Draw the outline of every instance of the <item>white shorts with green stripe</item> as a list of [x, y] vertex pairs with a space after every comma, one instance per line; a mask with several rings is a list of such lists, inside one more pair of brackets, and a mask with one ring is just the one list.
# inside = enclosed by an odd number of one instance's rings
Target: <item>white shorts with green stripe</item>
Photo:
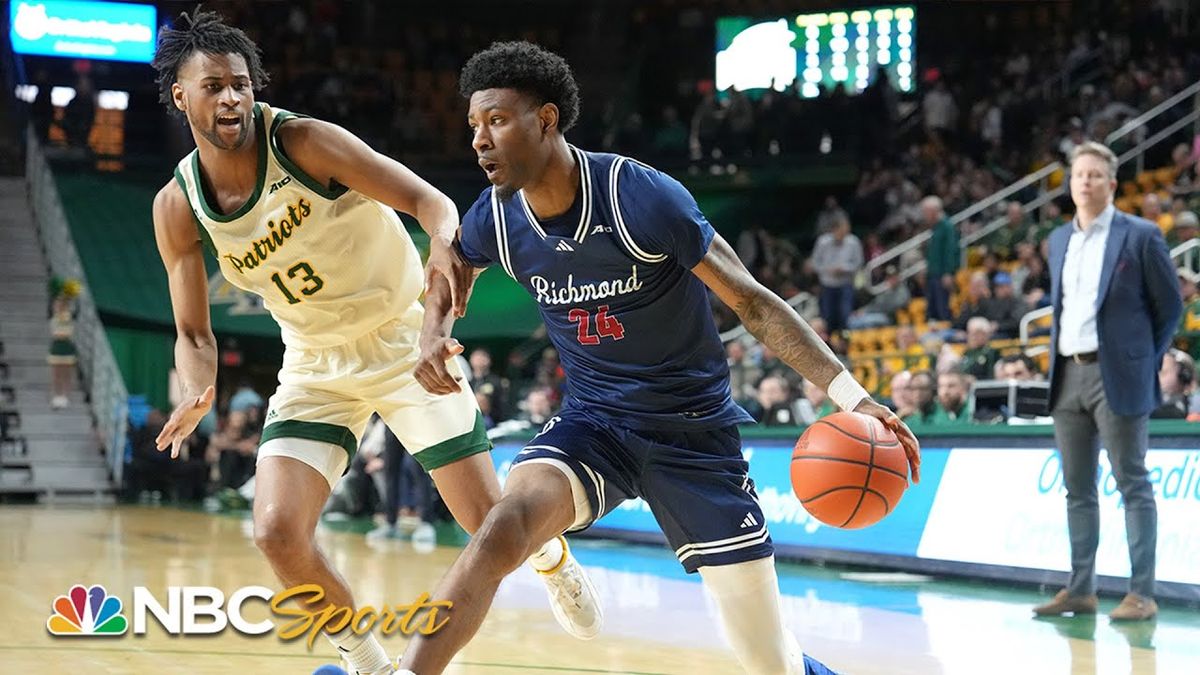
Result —
[[[463, 378], [462, 392], [443, 396], [428, 394], [412, 376], [418, 357], [419, 314], [389, 323], [351, 342], [339, 346], [310, 349], [287, 348], [279, 376], [279, 387], [270, 399], [257, 460], [272, 456], [292, 456], [319, 471], [332, 487], [348, 467], [372, 413], [377, 412], [406, 448], [427, 471], [491, 449], [474, 395]], [[463, 374], [453, 360], [446, 365], [459, 378]]]

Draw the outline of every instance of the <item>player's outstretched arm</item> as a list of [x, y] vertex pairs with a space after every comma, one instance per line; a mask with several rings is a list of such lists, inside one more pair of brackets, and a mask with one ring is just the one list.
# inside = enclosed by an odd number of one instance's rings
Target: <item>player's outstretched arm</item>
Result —
[[448, 280], [454, 314], [463, 317], [474, 279], [473, 268], [454, 253], [452, 246], [459, 223], [459, 212], [451, 199], [399, 162], [376, 151], [356, 136], [338, 125], [310, 118], [299, 118], [281, 126], [277, 137], [289, 158], [304, 171], [327, 186], [337, 183], [414, 217], [431, 238], [431, 248], [426, 270], [426, 291], [430, 290], [432, 278], [439, 275]]
[[449, 360], [462, 353], [464, 348], [451, 334], [455, 318], [451, 308], [452, 303], [449, 285], [445, 278], [436, 275], [429, 283], [424, 303], [425, 310], [424, 321], [418, 344], [420, 354], [414, 373], [416, 380], [430, 393], [443, 395], [461, 391], [459, 379], [450, 374], [446, 364]]
[[158, 192], [153, 203], [153, 220], [157, 245], [168, 276], [170, 294], [177, 333], [175, 363], [183, 390], [183, 400], [173, 412], [156, 440], [157, 449], [161, 451], [170, 445], [172, 458], [177, 457], [182, 443], [208, 411], [215, 395], [214, 389], [217, 366], [217, 347], [211, 327], [206, 273], [198, 227], [181, 188], [173, 180]]
[[919, 482], [919, 446], [911, 431], [891, 410], [875, 402], [853, 378], [829, 348], [802, 318], [784, 301], [757, 281], [745, 267], [727, 242], [717, 233], [704, 258], [692, 270], [724, 303], [734, 310], [750, 333], [778, 354], [787, 365], [828, 392], [831, 399], [844, 410], [850, 410], [877, 417], [893, 430], [905, 448], [914, 482]]

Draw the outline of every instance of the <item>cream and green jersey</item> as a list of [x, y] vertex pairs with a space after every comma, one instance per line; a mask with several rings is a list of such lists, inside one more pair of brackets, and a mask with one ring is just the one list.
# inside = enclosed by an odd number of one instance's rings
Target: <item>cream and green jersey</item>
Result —
[[218, 258], [223, 275], [234, 286], [262, 297], [266, 308], [281, 327], [284, 344], [293, 348], [317, 348], [345, 344], [406, 313], [417, 301], [423, 285], [422, 266], [416, 248], [393, 209], [336, 183], [324, 186], [291, 162], [275, 139], [281, 125], [298, 115], [260, 103], [256, 103], [253, 114], [258, 153], [257, 185], [248, 201], [234, 213], [223, 215], [213, 208], [202, 187], [198, 151], [194, 151], [179, 162], [174, 176], [186, 195], [205, 245]]

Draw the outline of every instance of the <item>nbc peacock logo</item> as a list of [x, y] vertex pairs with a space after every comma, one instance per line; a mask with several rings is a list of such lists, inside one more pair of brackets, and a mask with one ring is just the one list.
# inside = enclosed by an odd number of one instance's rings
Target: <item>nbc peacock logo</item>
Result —
[[108, 594], [103, 586], [97, 585], [87, 588], [81, 585], [74, 585], [66, 595], [57, 597], [53, 604], [54, 613], [49, 617], [46, 624], [49, 632], [57, 636], [118, 636], [127, 632], [128, 622], [121, 613], [122, 603], [119, 598]]

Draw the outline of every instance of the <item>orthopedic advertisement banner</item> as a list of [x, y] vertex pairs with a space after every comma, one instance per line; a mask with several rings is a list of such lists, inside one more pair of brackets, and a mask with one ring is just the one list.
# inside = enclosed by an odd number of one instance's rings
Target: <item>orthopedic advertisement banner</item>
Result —
[[14, 52], [22, 54], [88, 58], [149, 63], [153, 57], [157, 27], [157, 13], [155, 5], [71, 0], [13, 0], [10, 5], [10, 38]]
[[[777, 545], [868, 553], [1043, 570], [1067, 570], [1069, 561], [1065, 495], [1058, 453], [1055, 449], [971, 448], [923, 448], [922, 483], [910, 487], [895, 510], [880, 523], [861, 530], [840, 530], [820, 523], [808, 515], [791, 492], [789, 468], [792, 444], [782, 440], [747, 440], [744, 451], [772, 537]], [[1200, 585], [1200, 532], [1194, 524], [1200, 522], [1200, 450], [1150, 450], [1146, 458], [1159, 509], [1158, 578], [1163, 581]], [[1102, 533], [1096, 566], [1099, 574], [1122, 577], [1129, 574], [1123, 507], [1107, 457], [1101, 452], [1099, 498]], [[623, 503], [595, 526], [610, 531], [643, 533], [660, 531], [647, 505], [640, 499]], [[503, 480], [521, 444], [502, 440], [493, 452]]]

